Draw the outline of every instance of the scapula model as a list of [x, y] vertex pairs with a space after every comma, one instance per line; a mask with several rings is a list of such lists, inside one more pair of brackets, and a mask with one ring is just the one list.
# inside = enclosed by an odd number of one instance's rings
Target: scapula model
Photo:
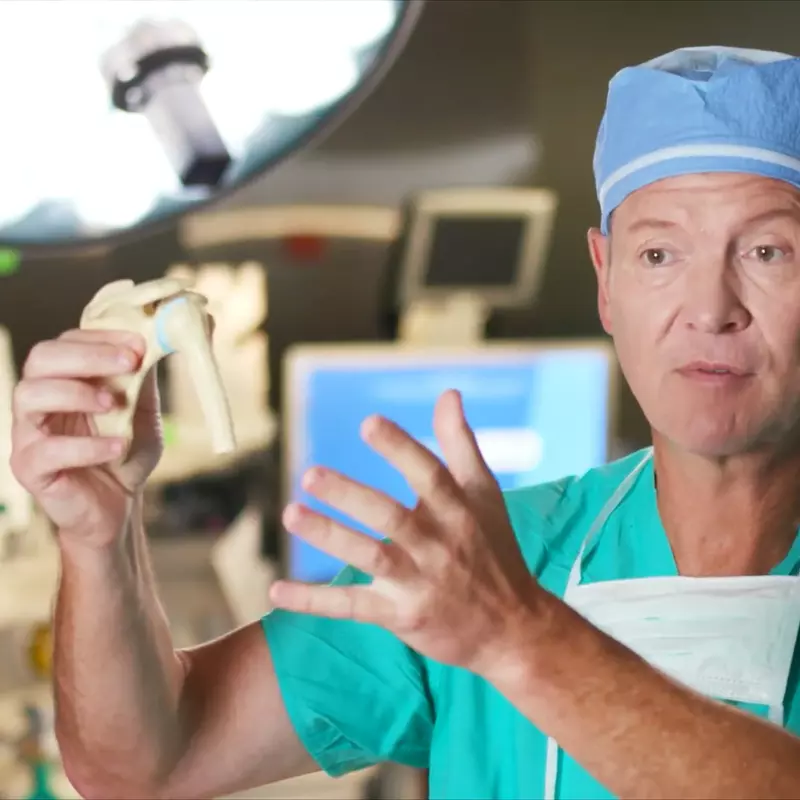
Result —
[[162, 278], [137, 285], [131, 280], [115, 281], [101, 288], [82, 312], [80, 328], [139, 332], [146, 340], [146, 352], [136, 373], [108, 379], [107, 384], [115, 394], [124, 394], [126, 402], [123, 407], [94, 417], [100, 435], [125, 437], [130, 443], [132, 437], [133, 415], [144, 378], [153, 365], [169, 354], [179, 352], [187, 359], [192, 380], [211, 435], [212, 447], [215, 453], [232, 452], [236, 446], [230, 411], [210, 342], [210, 321], [204, 296], [190, 290], [188, 281], [171, 278]]

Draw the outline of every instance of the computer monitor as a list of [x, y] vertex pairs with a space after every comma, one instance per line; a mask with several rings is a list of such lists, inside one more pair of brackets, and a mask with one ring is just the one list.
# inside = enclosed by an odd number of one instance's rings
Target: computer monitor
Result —
[[[359, 428], [365, 418], [376, 413], [391, 419], [438, 454], [431, 421], [436, 398], [451, 387], [462, 393], [466, 416], [475, 431], [484, 456], [503, 489], [539, 483], [582, 472], [607, 461], [616, 390], [614, 353], [604, 340], [566, 343], [489, 342], [466, 348], [424, 348], [382, 343], [367, 345], [299, 345], [288, 351], [284, 364], [284, 501], [299, 501], [326, 512], [360, 530], [366, 530], [304, 493], [300, 484], [303, 473], [314, 464], [333, 468], [391, 495], [409, 507], [416, 501], [404, 478], [360, 439]], [[323, 583], [335, 577], [343, 564], [293, 535], [285, 534], [283, 567], [289, 578]]]
[[438, 301], [460, 293], [467, 293], [480, 299], [488, 309], [525, 307], [535, 299], [543, 272], [557, 206], [557, 196], [551, 189], [496, 187], [472, 189], [441, 189], [422, 192], [412, 199], [407, 210], [406, 223], [397, 269], [397, 304], [404, 309], [419, 301]]

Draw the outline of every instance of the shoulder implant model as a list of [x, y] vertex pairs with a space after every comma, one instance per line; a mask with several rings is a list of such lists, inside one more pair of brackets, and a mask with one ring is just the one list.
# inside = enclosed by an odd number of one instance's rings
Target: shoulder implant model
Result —
[[164, 278], [136, 285], [132, 280], [122, 280], [113, 282], [100, 289], [84, 310], [80, 322], [80, 328], [126, 331], [135, 331], [145, 337], [146, 351], [138, 372], [109, 379], [107, 383], [114, 393], [125, 396], [125, 407], [94, 417], [100, 435], [132, 438], [133, 415], [144, 379], [151, 367], [167, 355], [178, 352], [187, 360], [191, 377], [210, 432], [213, 451], [217, 453], [232, 452], [236, 446], [230, 411], [210, 342], [210, 321], [204, 296], [190, 290], [188, 281], [170, 278]]

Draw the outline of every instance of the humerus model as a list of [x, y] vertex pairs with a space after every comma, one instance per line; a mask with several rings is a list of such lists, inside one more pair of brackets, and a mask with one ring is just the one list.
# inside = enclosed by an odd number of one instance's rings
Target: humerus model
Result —
[[80, 328], [87, 329], [122, 330], [139, 332], [144, 338], [148, 347], [137, 373], [113, 378], [108, 382], [112, 391], [126, 395], [124, 408], [96, 416], [95, 420], [99, 434], [132, 438], [133, 414], [144, 379], [150, 369], [161, 359], [174, 352], [182, 353], [187, 360], [199, 402], [210, 431], [213, 450], [217, 453], [232, 452], [236, 446], [230, 410], [210, 344], [210, 321], [204, 296], [190, 290], [188, 281], [164, 278], [137, 285], [131, 280], [115, 281], [100, 289], [82, 313]]

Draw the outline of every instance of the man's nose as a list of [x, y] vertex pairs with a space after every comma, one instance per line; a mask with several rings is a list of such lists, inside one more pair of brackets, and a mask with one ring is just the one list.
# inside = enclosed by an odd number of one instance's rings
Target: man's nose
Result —
[[688, 270], [685, 291], [684, 309], [686, 324], [699, 332], [716, 334], [737, 332], [743, 330], [750, 324], [751, 315], [742, 301], [740, 281], [734, 270], [726, 262], [713, 264], [705, 263], [693, 266]]

